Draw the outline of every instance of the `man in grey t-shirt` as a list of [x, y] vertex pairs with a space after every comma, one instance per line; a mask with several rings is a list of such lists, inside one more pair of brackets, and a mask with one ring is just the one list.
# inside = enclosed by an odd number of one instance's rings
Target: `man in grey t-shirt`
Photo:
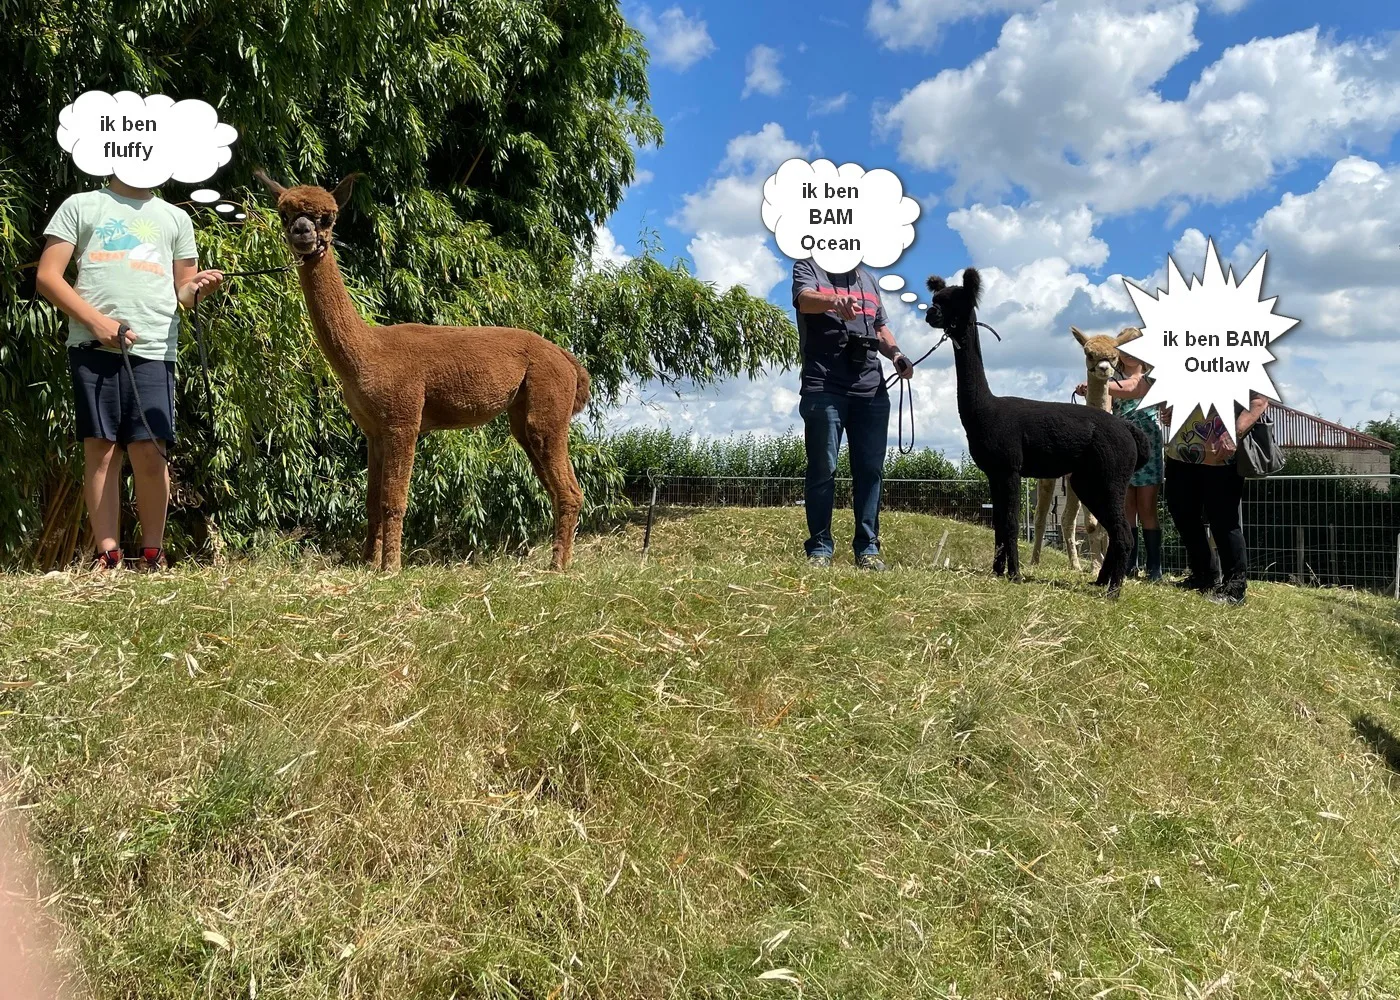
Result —
[[805, 503], [809, 535], [804, 548], [813, 565], [829, 566], [834, 550], [831, 525], [837, 457], [843, 433], [849, 440], [855, 524], [853, 547], [858, 568], [885, 569], [879, 557], [878, 517], [890, 406], [879, 355], [889, 358], [902, 378], [912, 378], [913, 366], [900, 350], [888, 326], [875, 277], [862, 267], [843, 274], [831, 274], [808, 259], [793, 263], [793, 302], [796, 309], [802, 367], [799, 411], [804, 421], [807, 463]]

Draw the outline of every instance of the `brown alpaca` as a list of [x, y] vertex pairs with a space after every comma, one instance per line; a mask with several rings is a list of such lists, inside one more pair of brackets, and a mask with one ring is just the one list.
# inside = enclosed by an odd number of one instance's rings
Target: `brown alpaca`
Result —
[[[1071, 327], [1071, 332], [1083, 349], [1086, 368], [1086, 404], [1108, 412], [1112, 412], [1112, 402], [1107, 390], [1108, 383], [1119, 364], [1119, 347], [1143, 335], [1140, 330], [1130, 327], [1124, 328], [1116, 338], [1104, 335], [1088, 337], [1075, 327]], [[1072, 569], [1081, 570], [1076, 537], [1080, 502], [1072, 487], [1066, 481], [1064, 510], [1060, 520], [1065, 547]], [[1058, 479], [1040, 479], [1038, 483], [1034, 546], [1031, 561], [1032, 565], [1038, 564], [1049, 510]], [[1096, 573], [1100, 567], [1107, 544], [1107, 533], [1094, 516], [1085, 510], [1085, 534], [1092, 570]]]
[[505, 411], [512, 431], [551, 498], [554, 513], [553, 568], [561, 569], [568, 565], [583, 499], [568, 453], [570, 421], [589, 401], [590, 376], [571, 353], [532, 332], [511, 328], [434, 326], [410, 323], [376, 327], [365, 322], [355, 310], [337, 267], [331, 236], [338, 211], [346, 204], [357, 175], [351, 174], [331, 192], [312, 185], [282, 187], [259, 169], [254, 175], [275, 196], [318, 343], [339, 380], [347, 406], [368, 442], [368, 536], [364, 557], [392, 572], [400, 567], [402, 530], [417, 439], [429, 431], [481, 426]]

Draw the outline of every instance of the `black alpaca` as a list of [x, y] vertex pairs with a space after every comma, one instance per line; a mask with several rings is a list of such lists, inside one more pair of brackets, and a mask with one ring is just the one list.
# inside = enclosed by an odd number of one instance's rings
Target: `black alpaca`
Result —
[[1143, 431], [1128, 421], [1098, 409], [1074, 404], [993, 396], [986, 380], [975, 315], [980, 293], [980, 275], [971, 267], [964, 270], [961, 285], [949, 286], [939, 277], [930, 277], [927, 284], [933, 296], [925, 321], [944, 330], [954, 349], [959, 414], [967, 436], [970, 456], [988, 478], [992, 498], [995, 540], [994, 573], [1019, 581], [1018, 518], [1022, 476], [1047, 480], [1067, 475], [1081, 502], [1108, 531], [1109, 543], [1097, 584], [1107, 584], [1109, 595], [1117, 597], [1125, 574], [1131, 539], [1123, 506], [1131, 475], [1148, 461], [1151, 444]]

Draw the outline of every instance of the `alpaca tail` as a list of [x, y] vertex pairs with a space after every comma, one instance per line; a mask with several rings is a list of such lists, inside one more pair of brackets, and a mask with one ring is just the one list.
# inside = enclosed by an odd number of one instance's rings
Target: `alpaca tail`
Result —
[[1134, 468], [1135, 472], [1144, 467], [1152, 457], [1153, 447], [1152, 442], [1144, 430], [1133, 421], [1125, 421], [1133, 435], [1136, 444], [1137, 458]]
[[576, 415], [583, 411], [591, 398], [591, 379], [587, 371], [579, 360], [572, 353], [564, 351], [576, 370], [576, 387], [572, 413]]

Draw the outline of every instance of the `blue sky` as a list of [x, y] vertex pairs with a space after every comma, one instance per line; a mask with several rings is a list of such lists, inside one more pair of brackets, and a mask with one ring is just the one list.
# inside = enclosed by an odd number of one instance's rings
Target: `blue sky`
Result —
[[[1278, 342], [1271, 372], [1286, 402], [1353, 425], [1400, 408], [1394, 317], [1400, 313], [1400, 45], [1381, 4], [1344, 0], [1325, 5], [1260, 0], [1154, 3], [1141, 0], [867, 0], [843, 3], [708, 2], [624, 6], [628, 18], [649, 38], [653, 106], [666, 127], [664, 146], [640, 153], [641, 176], [601, 234], [601, 255], [635, 254], [641, 230], [657, 230], [668, 256], [686, 256], [701, 277], [723, 286], [737, 283], [788, 308], [788, 266], [760, 219], [762, 181], [785, 158], [796, 155], [891, 169], [924, 207], [913, 244], [891, 269], [914, 282], [976, 263], [986, 282], [983, 313], [1007, 338], [988, 353], [994, 392], [1062, 399], [1083, 371], [1068, 325], [1107, 332], [1136, 321], [1121, 278], [1156, 286], [1169, 251], [1184, 270], [1200, 271], [1208, 235], [1227, 259], [1246, 264], [1271, 251], [1265, 291], [1302, 324]], [[744, 379], [677, 398], [642, 385], [617, 420], [707, 433], [780, 432], [797, 425], [796, 373], [775, 373], [754, 382]], [[965, 447], [942, 351], [917, 375], [921, 438], [954, 453]], [[905, 349], [927, 347], [915, 311], [887, 302]]]

